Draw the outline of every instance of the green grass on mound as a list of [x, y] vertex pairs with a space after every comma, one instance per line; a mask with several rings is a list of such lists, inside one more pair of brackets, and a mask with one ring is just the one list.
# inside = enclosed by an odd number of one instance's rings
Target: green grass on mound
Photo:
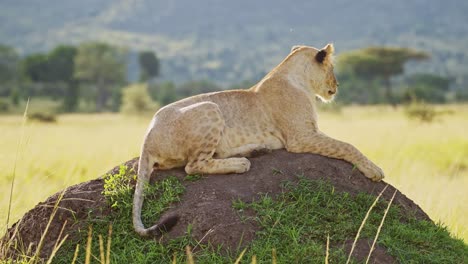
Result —
[[[284, 184], [285, 192], [277, 196], [263, 195], [261, 199], [248, 203], [233, 200], [233, 209], [238, 211], [242, 220], [255, 220], [262, 229], [248, 248], [242, 259], [250, 261], [254, 254], [259, 263], [272, 263], [272, 259], [276, 257], [278, 263], [323, 263], [325, 258], [327, 235], [330, 239], [329, 263], [346, 263], [347, 255], [342, 248], [345, 242], [353, 241], [364, 217], [375, 198], [364, 193], [353, 197], [346, 193], [335, 192], [333, 186], [323, 181], [313, 181], [300, 178], [297, 183], [288, 182]], [[131, 220], [133, 190], [128, 184], [135, 173], [122, 166], [120, 172], [115, 175], [107, 175], [104, 194], [114, 210], [106, 219], [88, 219], [92, 229], [91, 263], [98, 263], [100, 258], [99, 234], [103, 237], [103, 246], [108, 242], [108, 227], [111, 222], [113, 228], [111, 238], [110, 263], [171, 263], [175, 255], [176, 263], [185, 263], [187, 259], [185, 250], [186, 246], [197, 247], [193, 254], [196, 263], [233, 263], [244, 249], [240, 248], [237, 252], [225, 252], [220, 247], [200, 245], [190, 236], [191, 231], [189, 227], [185, 236], [164, 244], [156, 239], [143, 239], [134, 233]], [[461, 240], [452, 238], [445, 227], [403, 215], [399, 206], [391, 205], [377, 243], [387, 249], [388, 253], [403, 263], [465, 263], [468, 259], [468, 248]], [[173, 176], [147, 187], [142, 219], [147, 226], [160, 216], [163, 211], [179, 200], [184, 188], [181, 182]], [[373, 240], [387, 205], [387, 201], [379, 201], [371, 213], [361, 233], [360, 238]], [[53, 263], [71, 263], [75, 252], [76, 244], [69, 241], [60, 249]], [[85, 249], [88, 238], [88, 230], [82, 230], [79, 241], [80, 249], [76, 263], [85, 263]], [[249, 219], [244, 210], [252, 210], [256, 213], [254, 219]], [[271, 254], [274, 248], [277, 254]], [[351, 263], [358, 263], [355, 259]]]

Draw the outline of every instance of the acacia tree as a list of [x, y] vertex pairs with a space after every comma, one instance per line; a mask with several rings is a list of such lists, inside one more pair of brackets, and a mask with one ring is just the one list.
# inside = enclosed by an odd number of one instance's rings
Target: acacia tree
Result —
[[445, 103], [447, 93], [450, 89], [451, 82], [450, 78], [442, 77], [437, 75], [424, 73], [418, 73], [410, 76], [406, 78], [406, 82], [408, 85], [408, 87], [404, 94], [405, 98], [404, 99], [409, 101], [414, 100], [421, 100], [426, 102], [435, 103]]
[[22, 77], [28, 81], [37, 82], [45, 82], [49, 81], [49, 74], [48, 59], [46, 54], [40, 53], [35, 53], [27, 56], [23, 58], [20, 64], [20, 68]]
[[[16, 84], [17, 86], [18, 71], [18, 67], [19, 57], [15, 49], [9, 46], [0, 44], [0, 96], [8, 96], [8, 95], [12, 96], [17, 91]], [[13, 103], [17, 103], [17, 101], [13, 99]]]
[[78, 51], [75, 60], [75, 71], [74, 75], [77, 79], [92, 85], [95, 89], [96, 107], [96, 111], [102, 111], [106, 105], [113, 92], [111, 89], [120, 89], [122, 85], [126, 82], [126, 51], [122, 49], [104, 43], [94, 42], [81, 44], [78, 48]]
[[77, 107], [79, 99], [79, 92], [77, 82], [74, 76], [74, 60], [77, 53], [77, 48], [73, 46], [61, 45], [55, 48], [49, 53], [48, 57], [48, 61], [49, 71], [51, 75], [50, 78], [53, 82], [62, 82], [66, 84], [66, 87], [64, 92], [63, 109], [69, 112], [75, 111]]
[[16, 78], [17, 70], [17, 64], [19, 60], [19, 57], [15, 49], [9, 46], [0, 44], [0, 83], [5, 83], [13, 80]]
[[159, 60], [153, 51], [143, 51], [139, 53], [138, 59], [140, 67], [140, 80], [145, 82], [151, 79], [159, 76], [160, 70], [160, 65]]
[[39, 53], [28, 55], [21, 62], [21, 72], [24, 79], [37, 84], [44, 84], [47, 88], [46, 90], [39, 93], [42, 95], [64, 98], [63, 105], [63, 109], [66, 111], [75, 111], [78, 101], [78, 88], [74, 76], [74, 61], [77, 51], [76, 47], [64, 45], [59, 45], [47, 54]]
[[395, 106], [396, 102], [392, 92], [391, 77], [404, 73], [404, 67], [407, 62], [413, 60], [424, 60], [430, 58], [428, 53], [407, 48], [387, 47], [369, 47], [364, 49], [352, 51], [340, 55], [339, 60], [339, 66], [342, 71], [349, 72], [356, 75], [365, 80], [373, 81], [376, 79], [382, 79], [385, 90], [385, 96], [388, 102]]

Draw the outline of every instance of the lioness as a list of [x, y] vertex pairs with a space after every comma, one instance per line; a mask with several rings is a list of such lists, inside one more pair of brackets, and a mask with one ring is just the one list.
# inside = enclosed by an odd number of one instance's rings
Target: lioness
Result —
[[[352, 145], [330, 138], [319, 131], [315, 106], [315, 96], [325, 101], [333, 100], [338, 85], [333, 70], [332, 55], [334, 51], [333, 45], [329, 44], [321, 49], [305, 46], [294, 46], [287, 57], [258, 83], [247, 90], [231, 90], [198, 95], [175, 102], [162, 108], [154, 115], [145, 136], [139, 161], [138, 177], [133, 202], [133, 222], [135, 231], [142, 236], [146, 236], [159, 234], [163, 224], [145, 228], [141, 220], [141, 211], [143, 200], [143, 187], [148, 183], [152, 169], [162, 170], [185, 166], [185, 171], [189, 174], [213, 174], [242, 173], [249, 170], [250, 162], [246, 157], [253, 151], [261, 149], [277, 149], [286, 148], [287, 151], [297, 153], [314, 153], [337, 159], [342, 159], [355, 165], [366, 177], [379, 182], [384, 176], [383, 171], [366, 157]], [[171, 225], [177, 221], [173, 219]]]

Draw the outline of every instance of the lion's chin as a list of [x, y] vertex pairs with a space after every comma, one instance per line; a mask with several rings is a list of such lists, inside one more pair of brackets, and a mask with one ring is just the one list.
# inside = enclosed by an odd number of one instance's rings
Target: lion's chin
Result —
[[330, 96], [326, 96], [316, 95], [316, 97], [320, 99], [323, 103], [329, 103], [333, 101], [335, 97], [334, 95]]

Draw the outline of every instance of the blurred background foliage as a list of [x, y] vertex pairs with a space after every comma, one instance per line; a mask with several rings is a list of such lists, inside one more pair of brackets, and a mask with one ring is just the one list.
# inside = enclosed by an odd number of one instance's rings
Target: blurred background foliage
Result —
[[21, 102], [32, 97], [51, 100], [61, 105], [54, 110], [61, 112], [97, 112], [121, 110], [123, 89], [132, 83], [147, 83], [151, 99], [161, 106], [190, 95], [232, 88], [248, 88], [285, 57], [292, 45], [305, 44], [319, 47], [334, 41], [337, 49], [337, 73], [341, 86], [337, 102], [341, 104], [387, 104], [396, 105], [413, 101], [440, 103], [464, 101], [468, 99], [468, 31], [467, 2], [456, 0], [442, 3], [438, 1], [398, 1], [386, 2], [341, 0], [332, 3], [302, 0], [291, 3], [280, 1], [237, 1], [220, 3], [208, 0], [196, 1], [103, 0], [99, 2], [88, 0], [79, 2], [51, 0], [45, 5], [37, 1], [18, 0], [3, 3], [0, 14], [0, 112], [12, 113], [21, 111]]

